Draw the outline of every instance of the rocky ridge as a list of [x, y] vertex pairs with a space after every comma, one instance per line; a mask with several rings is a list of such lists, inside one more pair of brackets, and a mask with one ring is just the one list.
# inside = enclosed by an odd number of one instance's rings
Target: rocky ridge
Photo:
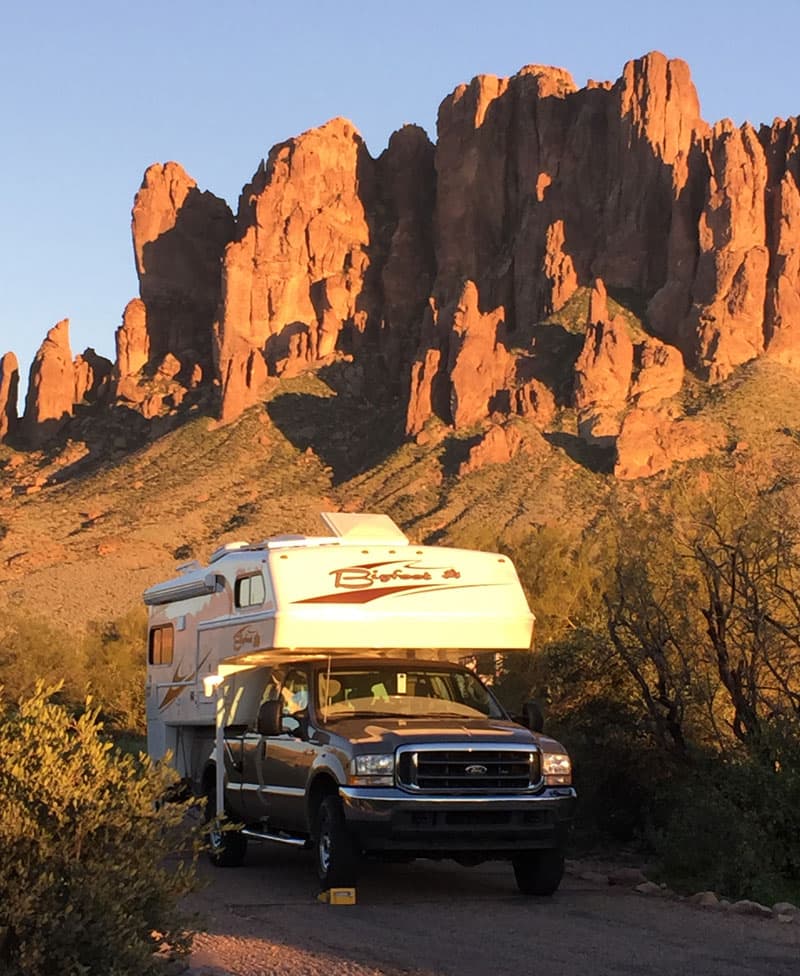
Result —
[[[233, 421], [274, 383], [337, 363], [348, 364], [351, 393], [391, 407], [398, 427], [417, 439], [434, 419], [458, 431], [482, 431], [462, 472], [515, 455], [568, 424], [585, 445], [610, 452], [616, 477], [638, 479], [721, 447], [723, 433], [684, 413], [679, 397], [688, 374], [707, 384], [725, 383], [742, 364], [766, 355], [792, 367], [800, 360], [800, 157], [797, 118], [760, 127], [705, 123], [686, 63], [653, 53], [625, 65], [620, 79], [578, 87], [563, 69], [530, 64], [511, 78], [480, 76], [454, 90], [440, 105], [435, 146], [417, 126], [403, 126], [376, 160], [350, 122], [338, 118], [275, 147], [243, 189], [235, 217], [224, 201], [200, 189], [176, 162], [150, 166], [133, 203], [132, 232], [140, 295], [127, 303], [117, 335], [114, 365], [88, 351], [72, 360], [66, 319], [49, 332], [31, 370], [24, 417], [17, 423], [12, 388], [18, 370], [9, 355], [0, 362], [0, 440], [37, 448], [65, 431], [79, 406], [101, 412], [124, 406], [150, 422], [204, 402], [223, 423]], [[585, 293], [589, 308], [567, 323], [565, 312]]]

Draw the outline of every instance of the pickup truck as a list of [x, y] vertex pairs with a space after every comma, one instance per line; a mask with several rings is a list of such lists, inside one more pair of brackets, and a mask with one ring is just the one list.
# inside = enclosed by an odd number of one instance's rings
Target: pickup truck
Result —
[[216, 816], [217, 749], [213, 751], [203, 771], [210, 857], [217, 866], [241, 865], [250, 839], [313, 848], [321, 888], [355, 885], [362, 857], [401, 861], [451, 858], [465, 866], [496, 858], [511, 862], [519, 890], [526, 895], [552, 895], [563, 876], [565, 839], [576, 802], [569, 757], [561, 744], [543, 734], [535, 717], [526, 728], [512, 720], [490, 691], [471, 670], [456, 664], [414, 659], [353, 659], [318, 656], [259, 670], [263, 689], [256, 712], [224, 728], [224, 820]]

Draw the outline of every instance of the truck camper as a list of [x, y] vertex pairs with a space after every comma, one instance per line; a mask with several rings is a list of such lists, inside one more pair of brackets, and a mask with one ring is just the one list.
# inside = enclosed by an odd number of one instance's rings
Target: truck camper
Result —
[[[484, 684], [462, 663], [483, 651], [529, 650], [534, 621], [511, 560], [501, 554], [412, 544], [385, 514], [325, 513], [326, 537], [279, 536], [256, 543], [229, 543], [213, 553], [207, 567], [194, 562], [181, 566], [176, 577], [144, 591], [149, 611], [147, 691], [148, 750], [154, 759], [168, 755], [193, 792], [206, 797], [212, 860], [223, 867], [241, 863], [250, 839], [314, 848], [322, 887], [353, 883], [361, 858], [451, 857], [465, 864], [498, 857], [512, 861], [519, 888], [527, 894], [551, 894], [563, 874], [563, 843], [575, 802], [569, 758], [562, 745], [543, 735], [535, 720], [528, 729], [512, 721]], [[238, 827], [216, 829], [223, 815]]]

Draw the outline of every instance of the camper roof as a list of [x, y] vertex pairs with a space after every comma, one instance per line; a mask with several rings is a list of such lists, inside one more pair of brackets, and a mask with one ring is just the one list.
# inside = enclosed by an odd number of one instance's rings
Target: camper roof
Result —
[[213, 563], [234, 552], [268, 550], [301, 547], [315, 547], [327, 545], [408, 545], [410, 541], [388, 515], [375, 513], [358, 513], [326, 512], [320, 516], [333, 535], [328, 536], [306, 536], [298, 534], [283, 534], [267, 538], [259, 542], [236, 541], [224, 544], [212, 553], [209, 563]]

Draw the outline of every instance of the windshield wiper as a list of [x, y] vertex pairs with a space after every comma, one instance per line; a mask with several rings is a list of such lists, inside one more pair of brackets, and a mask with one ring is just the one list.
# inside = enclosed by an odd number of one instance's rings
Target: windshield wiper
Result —
[[431, 718], [446, 718], [466, 720], [470, 720], [488, 717], [480, 713], [476, 713], [473, 715], [465, 715], [462, 713], [457, 713], [445, 711], [440, 712], [430, 712], [418, 717]]
[[390, 712], [380, 712], [363, 710], [339, 713], [328, 716], [327, 721], [329, 722], [342, 719], [357, 718], [405, 718], [414, 717], [404, 713]]

